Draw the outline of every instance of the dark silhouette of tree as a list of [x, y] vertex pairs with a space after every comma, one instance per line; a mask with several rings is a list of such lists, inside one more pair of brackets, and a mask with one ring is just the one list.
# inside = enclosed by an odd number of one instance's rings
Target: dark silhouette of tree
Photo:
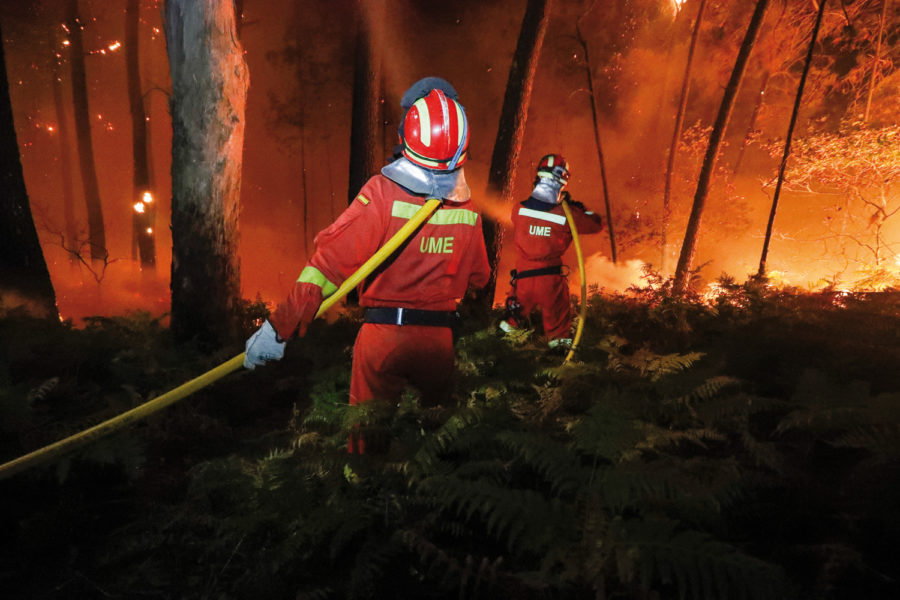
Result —
[[377, 0], [358, 4], [356, 12], [356, 27], [351, 119], [348, 200], [348, 204], [352, 203], [357, 193], [367, 180], [380, 169], [383, 153], [380, 148], [381, 138], [381, 70], [380, 45], [376, 41], [376, 30], [385, 6], [383, 0]]
[[701, 169], [690, 215], [673, 282], [673, 293], [682, 294], [688, 285], [698, 238], [700, 224], [705, 201], [709, 192], [709, 186], [718, 153], [734, 104], [734, 100], [750, 54], [765, 13], [769, 0], [758, 0], [739, 51], [730, 79], [725, 89], [717, 117], [710, 135], [710, 139]]
[[[532, 90], [534, 76], [549, 21], [553, 0], [528, 0], [509, 74], [491, 161], [487, 187], [490, 194], [497, 197], [502, 207], [511, 204], [518, 162]], [[476, 301], [490, 306], [493, 300], [502, 245], [502, 226], [491, 218], [484, 218], [483, 227], [488, 256], [491, 266], [491, 274], [488, 285], [477, 296]]]
[[792, 139], [802, 101], [803, 93], [813, 56], [826, 4], [826, 0], [821, 0], [819, 6], [809, 45], [808, 51], [799, 83], [788, 128], [771, 207], [758, 270], [757, 277], [764, 278], [766, 271], [766, 261], [779, 199], [784, 179], [787, 162], [790, 155]]
[[241, 45], [236, 37], [234, 5], [231, 0], [196, 2], [192, 0], [167, 0], [165, 6], [165, 28], [172, 83], [171, 111], [173, 128], [172, 191], [172, 228], [173, 250], [171, 280], [171, 328], [177, 340], [197, 339], [203, 344], [221, 344], [232, 340], [237, 331], [237, 314], [240, 298], [240, 268], [237, 256], [239, 203], [246, 104], [249, 76]]
[[55, 295], [33, 220], [22, 168], [12, 112], [3, 46], [0, 42], [0, 299], [8, 292], [14, 292], [30, 302], [38, 315], [50, 318], [58, 318]]
[[[882, 9], [879, 21], [879, 26], [873, 63], [872, 71], [869, 82], [863, 121], [867, 122], [869, 118], [873, 95], [880, 69], [882, 45], [887, 11], [890, 0], [882, 0]], [[824, 5], [825, 0], [821, 0]]]
[[127, 0], [125, 15], [125, 50], [127, 73], [127, 86], [132, 126], [133, 171], [132, 220], [133, 246], [132, 259], [136, 248], [142, 269], [154, 269], [156, 261], [155, 248], [155, 224], [156, 204], [150, 184], [150, 174], [146, 117], [143, 100], [139, 58], [139, 34], [140, 0]]
[[760, 115], [771, 76], [771, 71], [765, 69], [762, 74], [759, 87], [754, 102], [754, 106], [750, 116], [746, 132], [738, 151], [732, 171], [732, 176], [736, 177], [740, 170], [746, 151], [752, 140], [756, 129], [756, 125]]
[[83, 25], [79, 13], [78, 0], [68, 0], [66, 24], [69, 33], [70, 51], [70, 63], [72, 82], [73, 104], [78, 153], [81, 170], [81, 176], [88, 219], [88, 239], [91, 261], [95, 263], [107, 263], [108, 251], [106, 247], [104, 222], [92, 142], [85, 62], [85, 53], [82, 34]]
[[[601, 134], [599, 129], [598, 110], [593, 73], [587, 42], [581, 31], [581, 18], [576, 23], [576, 33], [578, 41], [581, 46], [587, 73], [588, 91], [590, 98], [590, 104], [595, 145], [597, 152], [600, 169], [603, 194], [605, 206], [607, 231], [609, 236], [611, 249], [611, 258], [613, 263], [617, 263], [617, 254], [610, 199], [608, 189], [608, 183], [602, 146]], [[593, 2], [588, 11], [589, 13], [593, 7]]]
[[[63, 94], [61, 54], [57, 52], [58, 42], [55, 35], [50, 37], [51, 49], [54, 54], [50, 63], [51, 81], [56, 122], [56, 127], [59, 143], [60, 166], [61, 170], [60, 174], [63, 205], [63, 229], [64, 233], [62, 244], [64, 248], [71, 249], [78, 247], [78, 237], [75, 213], [75, 196], [73, 184], [72, 158], [71, 153], [72, 143], [70, 126], [68, 121]], [[68, 251], [70, 264], [74, 267], [78, 262], [75, 252]]]
[[689, 94], [693, 59], [696, 47], [703, 15], [707, 0], [701, 0], [699, 5], [690, 40], [683, 78], [678, 108], [669, 149], [665, 177], [660, 234], [661, 258], [660, 268], [665, 271], [667, 254], [667, 240], [668, 226], [671, 213], [670, 201], [675, 162], [679, 142], [681, 138]]

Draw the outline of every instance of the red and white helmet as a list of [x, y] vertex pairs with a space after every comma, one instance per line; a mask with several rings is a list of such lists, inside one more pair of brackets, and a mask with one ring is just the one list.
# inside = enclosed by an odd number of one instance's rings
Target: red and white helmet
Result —
[[542, 157], [537, 168], [537, 176], [540, 178], [548, 178], [554, 180], [563, 187], [567, 186], [570, 176], [569, 165], [564, 157], [558, 154], [549, 154]]
[[449, 171], [457, 168], [466, 162], [469, 137], [466, 114], [463, 107], [456, 101], [447, 97], [443, 91], [435, 88], [424, 97], [417, 100], [407, 112], [404, 118], [402, 140], [403, 144], [402, 155], [415, 164], [433, 170]]

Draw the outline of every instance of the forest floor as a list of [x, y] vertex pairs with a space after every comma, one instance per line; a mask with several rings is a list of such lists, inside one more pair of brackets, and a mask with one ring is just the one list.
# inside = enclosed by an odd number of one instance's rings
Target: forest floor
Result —
[[[547, 350], [539, 329], [504, 335], [495, 328], [499, 313], [467, 317], [457, 337], [457, 377], [451, 406], [422, 409], [413, 390], [398, 403], [347, 404], [351, 350], [360, 319], [352, 312], [331, 324], [316, 321], [304, 339], [290, 343], [284, 360], [253, 371], [239, 371], [138, 424], [52, 463], [0, 481], [0, 589], [4, 598], [635, 598], [900, 598], [900, 344], [900, 292], [813, 294], [726, 283], [715, 300], [674, 299], [658, 286], [591, 296], [583, 341], [571, 364]], [[241, 345], [214, 353], [173, 343], [160, 317], [139, 313], [90, 320], [80, 329], [9, 314], [0, 319], [0, 460], [6, 461], [86, 428], [166, 392], [242, 351]], [[347, 455], [346, 440], [353, 431], [360, 431], [376, 451], [362, 456]]]

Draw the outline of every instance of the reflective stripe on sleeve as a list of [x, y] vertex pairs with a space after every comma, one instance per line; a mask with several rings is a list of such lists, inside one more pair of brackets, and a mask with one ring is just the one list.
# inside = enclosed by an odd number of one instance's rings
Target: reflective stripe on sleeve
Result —
[[519, 215], [560, 224], [566, 224], [566, 218], [564, 215], [560, 215], [548, 212], [535, 210], [521, 207], [518, 212]]
[[310, 283], [322, 288], [322, 294], [323, 298], [331, 295], [338, 289], [336, 285], [331, 282], [317, 269], [311, 266], [307, 266], [302, 271], [297, 281], [299, 283]]

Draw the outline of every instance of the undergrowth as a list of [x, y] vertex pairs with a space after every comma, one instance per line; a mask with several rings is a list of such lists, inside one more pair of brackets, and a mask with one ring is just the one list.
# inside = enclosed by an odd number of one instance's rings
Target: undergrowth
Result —
[[[672, 298], [660, 281], [624, 294], [590, 296], [586, 333], [572, 363], [548, 352], [538, 330], [505, 335], [483, 322], [469, 322], [457, 341], [457, 376], [451, 405], [423, 409], [413, 389], [398, 403], [346, 404], [351, 349], [358, 321], [352, 314], [333, 323], [316, 322], [304, 340], [290, 343], [284, 361], [252, 372], [239, 372], [148, 422], [62, 463], [0, 482], [5, 530], [13, 532], [0, 571], [0, 587], [22, 591], [23, 597], [312, 598], [887, 598], [896, 596], [898, 571], [889, 551], [899, 542], [900, 386], [897, 369], [899, 300], [892, 292], [862, 295], [771, 290], [756, 282], [740, 285], [723, 277], [713, 301]], [[95, 321], [86, 330], [47, 329], [21, 345], [4, 342], [0, 350], [0, 411], [4, 456], [11, 457], [162, 392], [227, 358], [171, 345], [157, 320], [139, 315]], [[359, 432], [378, 452], [356, 457], [345, 450], [350, 432]], [[3, 333], [37, 324], [4, 320]]]

